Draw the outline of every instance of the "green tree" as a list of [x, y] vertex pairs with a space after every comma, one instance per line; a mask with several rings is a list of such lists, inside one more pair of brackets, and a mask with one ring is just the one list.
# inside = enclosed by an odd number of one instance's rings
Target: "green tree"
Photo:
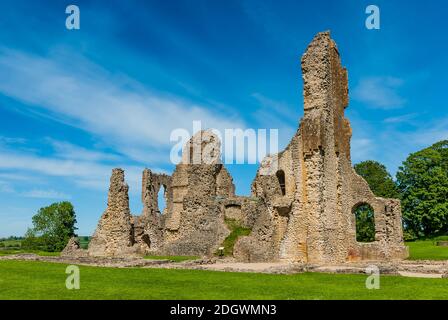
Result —
[[439, 234], [446, 234], [448, 231], [448, 139], [437, 143], [429, 147], [410, 155], [399, 169], [397, 176], [398, 187], [402, 195], [402, 202], [404, 225], [406, 229], [411, 230], [416, 236], [433, 236]]
[[391, 176], [387, 171], [386, 167], [382, 164], [376, 161], [369, 160], [358, 163], [354, 167], [355, 171], [366, 180], [369, 186], [372, 191], [377, 197], [392, 198], [399, 198], [400, 194], [399, 193], [396, 185]]
[[32, 217], [33, 228], [29, 229], [25, 235], [25, 238], [22, 245], [25, 247], [33, 249], [42, 249], [48, 251], [59, 251], [63, 249], [70, 238], [75, 235], [76, 215], [73, 206], [70, 202], [64, 201], [66, 202], [54, 203], [49, 206], [39, 209], [38, 213]]
[[375, 240], [375, 232], [374, 213], [373, 209], [370, 205], [366, 204], [361, 204], [356, 208], [354, 212], [356, 220], [356, 240], [359, 242], [371, 242]]

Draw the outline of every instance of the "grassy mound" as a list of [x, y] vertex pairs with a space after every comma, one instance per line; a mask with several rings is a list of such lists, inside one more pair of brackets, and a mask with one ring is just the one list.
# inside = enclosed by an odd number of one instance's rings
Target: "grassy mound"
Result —
[[[232, 256], [233, 254], [233, 249], [235, 244], [239, 237], [248, 235], [251, 233], [251, 229], [243, 227], [239, 221], [232, 219], [225, 219], [225, 223], [226, 223], [231, 232], [226, 238], [222, 244], [222, 247], [224, 247], [224, 256]], [[219, 250], [215, 253], [215, 255], [219, 255], [221, 254]]]

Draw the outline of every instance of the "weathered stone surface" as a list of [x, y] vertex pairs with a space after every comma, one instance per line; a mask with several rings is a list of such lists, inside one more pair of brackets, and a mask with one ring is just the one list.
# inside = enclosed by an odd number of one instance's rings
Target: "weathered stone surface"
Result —
[[[172, 211], [173, 203], [172, 180], [171, 176], [164, 174], [155, 174], [150, 169], [146, 169], [143, 171], [142, 182], [142, 193], [143, 211], [142, 215], [133, 217], [133, 221], [135, 241], [139, 247], [139, 252], [146, 253], [159, 250], [163, 243], [163, 231], [164, 221], [167, 214]], [[159, 208], [158, 195], [161, 189], [163, 189], [166, 206], [162, 213]]]
[[110, 184], [107, 208], [100, 220], [97, 228], [89, 244], [88, 253], [93, 256], [118, 256], [131, 254], [135, 252], [137, 248], [133, 248], [134, 242], [134, 232], [131, 221], [132, 217], [129, 208], [128, 186], [124, 180], [124, 171], [121, 169], [113, 169]]
[[[365, 180], [352, 169], [350, 150], [351, 129], [349, 120], [343, 115], [349, 101], [347, 70], [342, 67], [336, 44], [330, 37], [329, 31], [316, 34], [301, 60], [303, 81], [304, 115], [297, 132], [283, 152], [265, 157], [252, 184], [250, 197], [237, 197], [231, 176], [220, 161], [221, 142], [212, 130], [201, 131], [194, 135], [183, 148], [182, 161], [176, 167], [172, 175], [156, 174], [146, 168], [143, 173], [142, 184], [143, 213], [139, 216], [131, 216], [123, 170], [115, 169], [112, 174], [107, 208], [100, 221], [89, 248], [89, 254], [96, 256], [113, 256], [154, 253], [165, 254], [211, 256], [221, 244], [230, 231], [224, 222], [225, 218], [238, 220], [242, 225], [253, 230], [250, 235], [238, 239], [233, 251], [235, 258], [244, 261], [280, 261], [307, 264], [330, 265], [367, 260], [391, 260], [404, 258], [409, 254], [403, 243], [400, 201], [393, 199], [383, 199], [374, 196]], [[354, 210], [361, 204], [369, 204], [374, 210], [376, 240], [371, 243], [357, 243], [356, 238], [356, 224]], [[158, 202], [158, 192], [162, 187], [165, 191], [166, 208], [161, 212]]]
[[66, 246], [62, 252], [61, 253], [61, 254], [71, 252], [77, 250], [81, 249], [80, 248], [79, 240], [75, 237], [71, 237], [68, 242]]
[[[236, 257], [242, 260], [259, 261], [282, 259], [299, 262], [329, 264], [360, 260], [397, 259], [405, 258], [408, 254], [402, 238], [400, 205], [399, 200], [376, 198], [370, 190], [367, 183], [353, 170], [350, 158], [350, 146], [351, 130], [349, 122], [344, 116], [344, 111], [348, 104], [348, 93], [347, 70], [341, 66], [339, 54], [336, 46], [328, 31], [317, 35], [308, 47], [302, 58], [302, 71], [304, 83], [304, 115], [298, 131], [286, 149], [275, 157], [271, 157], [260, 169], [252, 187], [253, 196], [260, 197], [267, 208], [259, 217], [250, 236], [239, 241], [236, 246]], [[356, 242], [356, 230], [354, 210], [358, 205], [368, 203], [375, 209], [376, 241], [364, 244]], [[282, 194], [278, 176], [279, 171], [285, 178]]]
[[220, 162], [220, 139], [210, 131], [206, 130], [199, 132], [191, 138], [183, 150], [182, 162], [176, 168], [172, 177], [172, 185], [173, 203], [165, 217], [163, 226], [164, 244], [161, 251], [168, 254], [212, 255], [221, 244], [229, 232], [224, 222], [224, 211], [221, 205], [220, 200], [234, 195], [234, 186], [231, 176]]
[[81, 249], [78, 238], [76, 237], [71, 237], [68, 242], [66, 246], [63, 250], [60, 255], [62, 257], [72, 256], [76, 256], [80, 257], [83, 256], [87, 256], [87, 251], [83, 249]]

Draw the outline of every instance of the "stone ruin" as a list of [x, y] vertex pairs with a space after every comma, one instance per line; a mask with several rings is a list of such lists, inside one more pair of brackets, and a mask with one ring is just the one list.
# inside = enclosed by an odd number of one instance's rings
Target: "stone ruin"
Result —
[[[236, 260], [249, 262], [272, 261], [287, 261], [307, 263], [330, 264], [364, 260], [390, 260], [407, 258], [408, 251], [403, 241], [400, 201], [395, 199], [384, 199], [375, 196], [364, 179], [356, 174], [352, 166], [350, 152], [351, 130], [349, 120], [344, 117], [344, 111], [348, 104], [348, 83], [347, 70], [341, 66], [338, 50], [328, 31], [316, 35], [302, 57], [304, 116], [297, 131], [284, 151], [264, 159], [252, 184], [250, 197], [236, 196], [232, 178], [220, 160], [220, 140], [210, 130], [202, 131], [193, 136], [184, 148], [181, 162], [176, 167], [172, 175], [158, 174], [148, 169], [143, 170], [142, 189], [143, 213], [138, 216], [132, 215], [129, 209], [128, 187], [125, 182], [123, 169], [112, 170], [107, 206], [89, 245], [88, 252], [90, 256], [114, 257], [152, 254], [213, 256], [230, 232], [225, 219], [232, 219], [251, 230], [249, 235], [238, 238], [233, 249], [233, 256]], [[368, 204], [374, 209], [375, 231], [375, 241], [367, 243], [356, 242], [356, 221], [354, 210], [362, 204]], [[161, 187], [165, 190], [166, 208], [161, 212], [158, 205], [158, 193]]]

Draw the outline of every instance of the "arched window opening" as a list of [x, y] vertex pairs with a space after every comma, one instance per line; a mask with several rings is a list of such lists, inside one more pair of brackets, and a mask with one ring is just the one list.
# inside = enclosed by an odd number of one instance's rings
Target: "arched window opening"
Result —
[[365, 203], [361, 203], [354, 207], [353, 213], [354, 213], [356, 221], [356, 242], [371, 242], [375, 241], [375, 229], [374, 210], [369, 204]]
[[276, 174], [280, 187], [283, 196], [284, 195], [286, 194], [285, 178], [285, 174], [283, 170], [278, 170]]
[[163, 214], [164, 210], [166, 206], [166, 187], [165, 185], [161, 185], [159, 189], [158, 196], [158, 207], [160, 214]]

